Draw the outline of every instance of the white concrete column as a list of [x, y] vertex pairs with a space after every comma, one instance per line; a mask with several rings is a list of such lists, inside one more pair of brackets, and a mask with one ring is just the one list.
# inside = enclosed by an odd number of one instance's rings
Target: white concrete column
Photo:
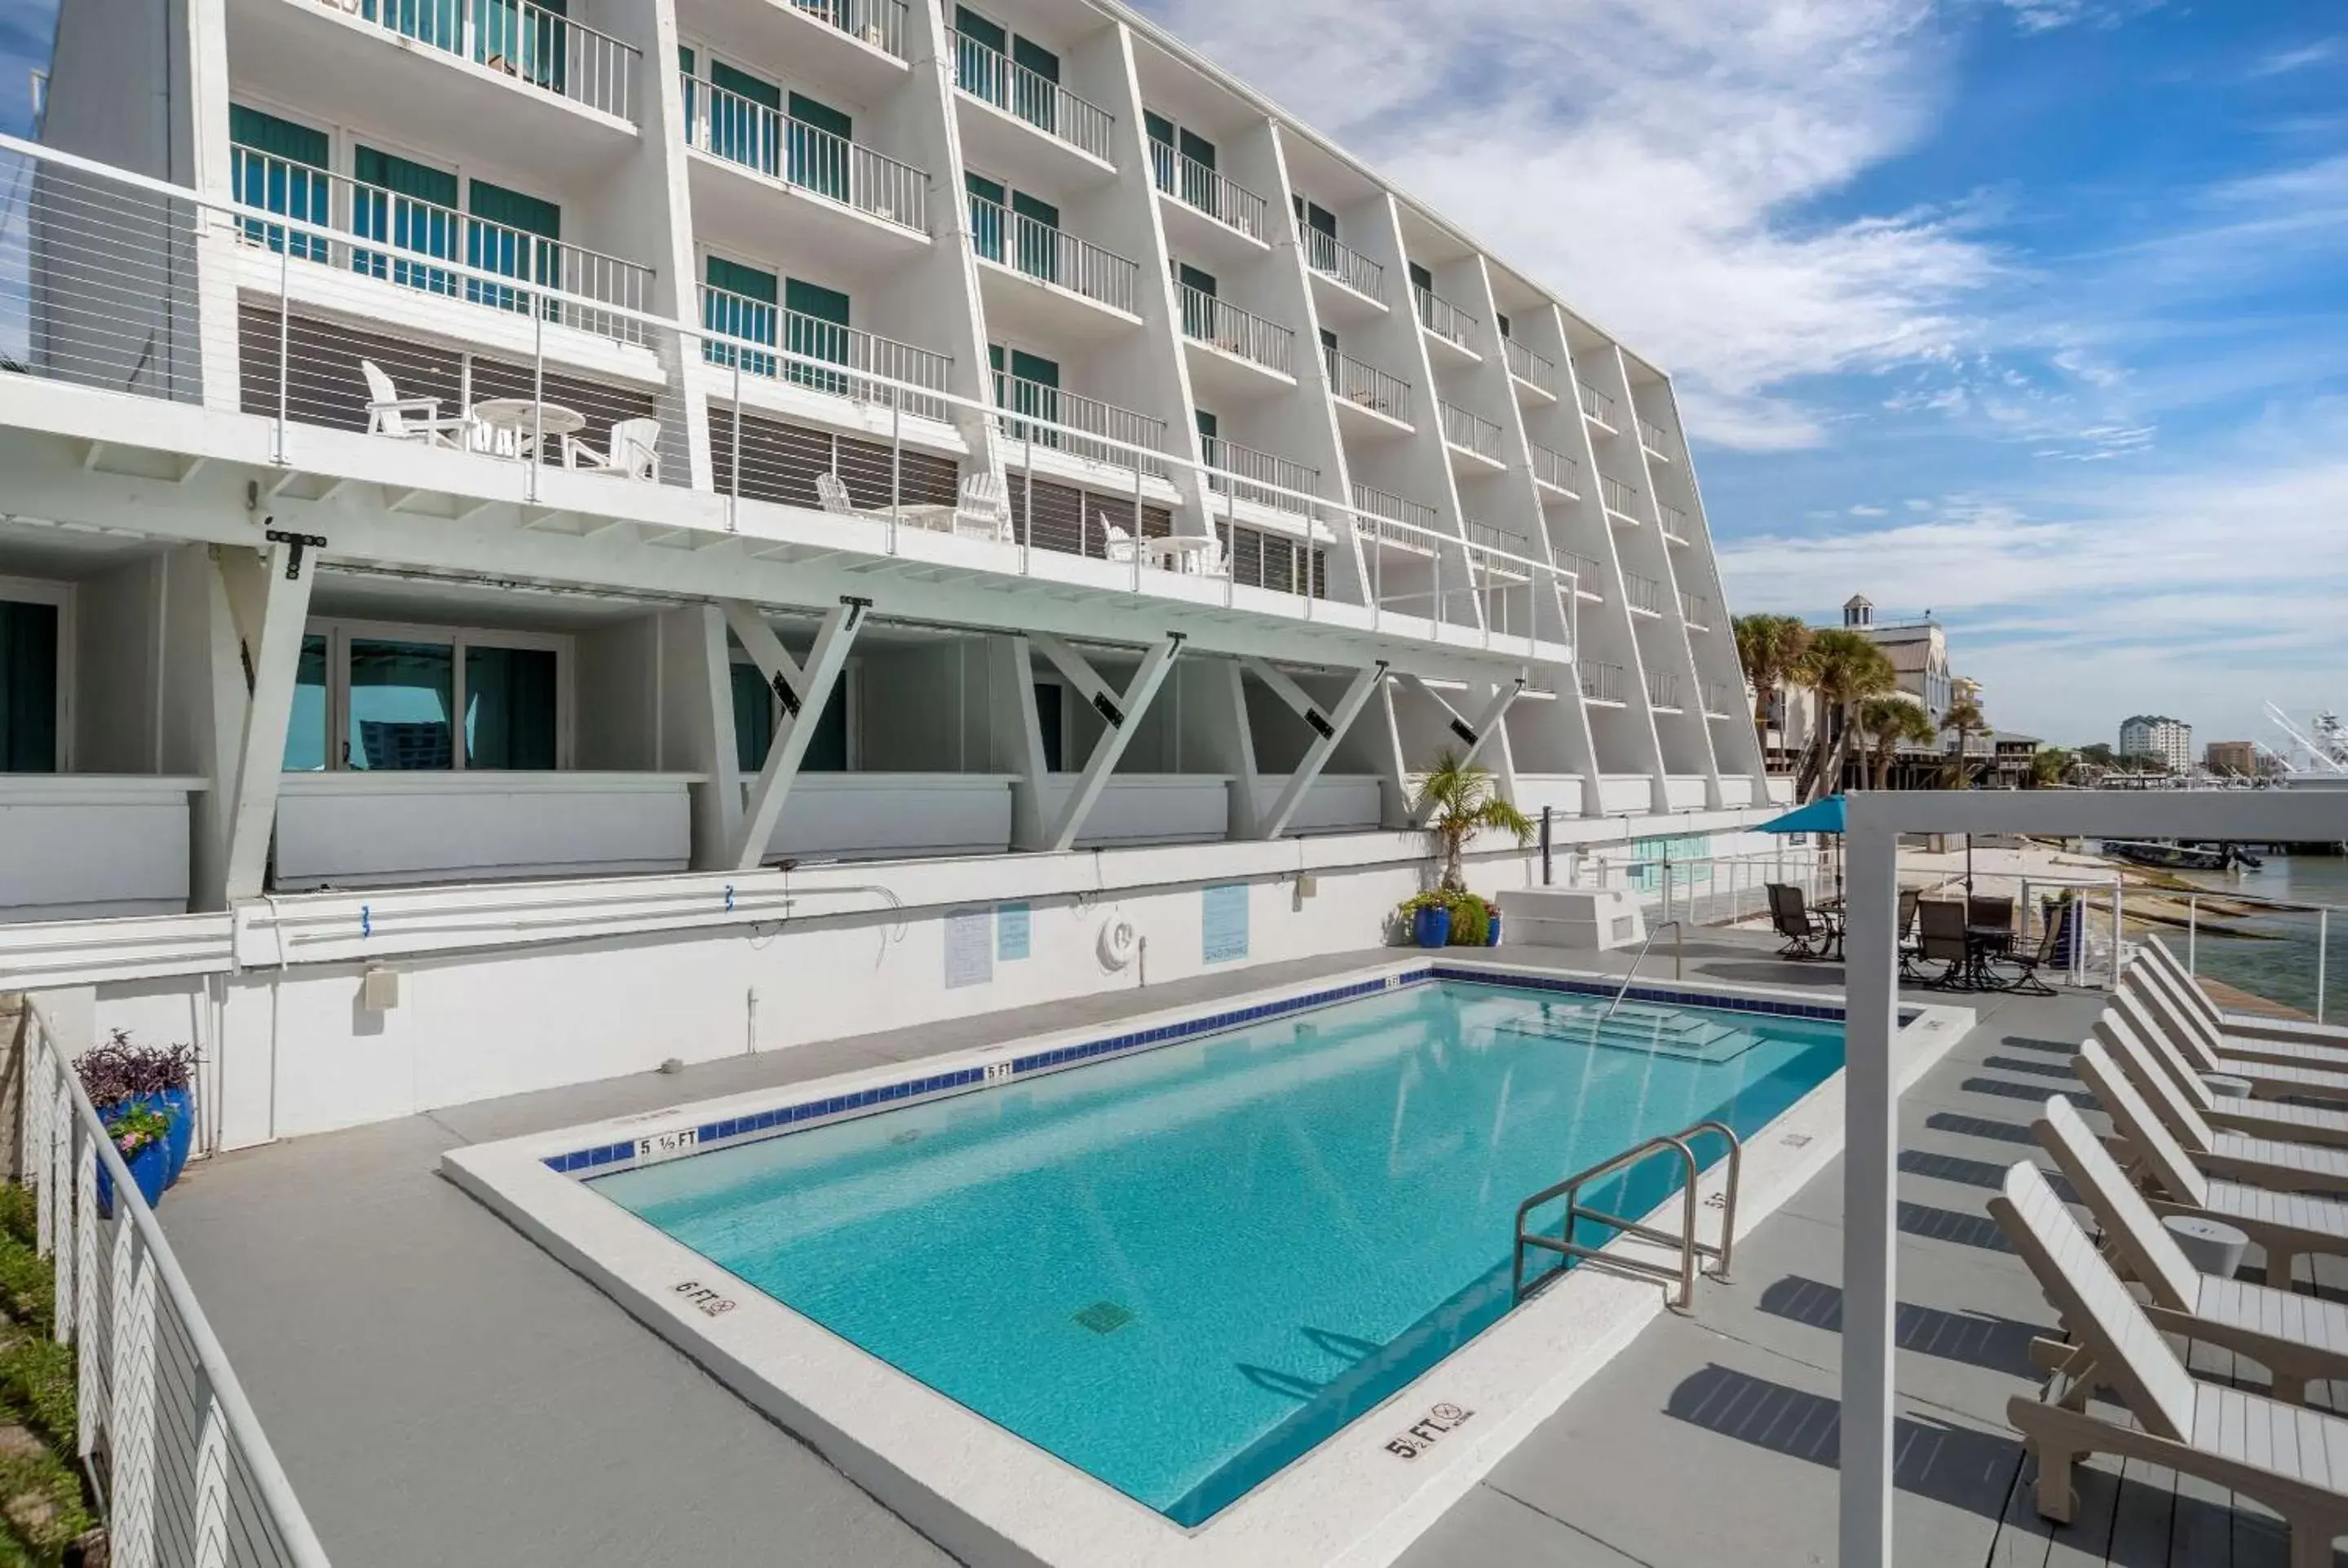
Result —
[[1846, 1131], [1842, 1266], [1841, 1400], [1838, 1560], [1844, 1568], [1880, 1568], [1891, 1561], [1896, 1289], [1897, 1091], [1890, 1045], [1896, 1032], [1897, 835], [1890, 826], [1869, 823], [1867, 793], [1850, 796], [1845, 847], [1848, 853], [1846, 965]]
[[300, 652], [317, 564], [317, 541], [271, 529], [270, 542], [257, 552], [222, 548], [218, 559], [252, 684], [238, 745], [235, 784], [225, 822], [227, 839], [222, 863], [222, 897], [227, 902], [256, 897], [263, 891]]

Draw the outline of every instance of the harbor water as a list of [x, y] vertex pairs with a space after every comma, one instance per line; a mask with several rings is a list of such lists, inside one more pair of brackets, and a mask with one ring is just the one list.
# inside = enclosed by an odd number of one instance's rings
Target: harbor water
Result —
[[[2199, 973], [2312, 1015], [2316, 1010], [2318, 915], [2310, 911], [2268, 910], [2245, 920], [2223, 922], [2253, 935], [2236, 937], [2213, 935], [2208, 924], [2202, 926], [2197, 944]], [[2212, 891], [2294, 903], [2332, 906], [2323, 1015], [2327, 1021], [2348, 1022], [2348, 858], [2337, 856], [2270, 856], [2260, 869], [2240, 868], [2224, 873], [2182, 872], [2183, 878]], [[2184, 950], [2181, 933], [2167, 938], [2182, 958]]]

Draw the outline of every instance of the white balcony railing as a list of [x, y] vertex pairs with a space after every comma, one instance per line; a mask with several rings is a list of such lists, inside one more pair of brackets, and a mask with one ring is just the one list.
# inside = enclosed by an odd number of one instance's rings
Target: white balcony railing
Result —
[[524, 0], [370, 0], [363, 5], [344, 6], [394, 35], [503, 74], [527, 85], [623, 119], [633, 119], [634, 78], [640, 65], [639, 51], [624, 42]]
[[[1365, 297], [1383, 302], [1383, 267], [1340, 242], [1334, 236], [1300, 222], [1299, 231], [1308, 267]], [[1153, 145], [1153, 157], [1163, 143]]]
[[1504, 338], [1503, 343], [1506, 360], [1512, 375], [1541, 391], [1555, 394], [1556, 368], [1555, 363], [1512, 338]]
[[1462, 519], [1465, 536], [1471, 542], [1518, 556], [1529, 556], [1531, 546], [1529, 535], [1472, 518]]
[[1663, 584], [1656, 579], [1627, 571], [1623, 575], [1625, 602], [1632, 610], [1660, 616], [1663, 592]]
[[1560, 553], [1556, 559], [1559, 569], [1574, 574], [1576, 591], [1582, 596], [1603, 600], [1603, 584], [1600, 564], [1591, 559], [1570, 553]]
[[1601, 474], [1600, 484], [1602, 506], [1607, 512], [1620, 517], [1626, 520], [1636, 523], [1639, 491], [1610, 476]]
[[1018, 64], [983, 41], [957, 31], [954, 35], [956, 85], [970, 96], [1003, 110], [1050, 135], [1105, 161], [1113, 162], [1113, 115], [1030, 68]]
[[1334, 396], [1406, 423], [1411, 420], [1411, 384], [1324, 343], [1323, 361]]
[[1637, 426], [1643, 448], [1651, 455], [1664, 461], [1670, 461], [1666, 448], [1664, 432], [1657, 423], [1640, 415], [1637, 419]]
[[1683, 620], [1692, 630], [1708, 630], [1712, 624], [1712, 607], [1710, 600], [1705, 596], [1682, 591], [1679, 596]]
[[[713, 335], [703, 342], [703, 356], [707, 362], [826, 395], [887, 405], [900, 395], [888, 383], [901, 383], [939, 392], [946, 390], [951, 357], [705, 284], [700, 289], [703, 327]], [[905, 412], [942, 421], [948, 415], [944, 402], [911, 393], [901, 397]]]
[[1620, 705], [1627, 702], [1627, 683], [1624, 668], [1619, 664], [1584, 661], [1577, 665], [1581, 692], [1585, 699], [1591, 702]]
[[1536, 480], [1570, 497], [1579, 497], [1579, 466], [1576, 460], [1544, 446], [1535, 443], [1530, 447], [1533, 470]]
[[1690, 543], [1687, 516], [1682, 509], [1669, 504], [1658, 502], [1657, 507], [1662, 532], [1666, 540], [1673, 544], [1685, 545]]
[[789, 0], [796, 11], [901, 59], [910, 59], [906, 41], [909, 9], [904, 0]]
[[[995, 421], [1007, 441], [1066, 453], [1090, 462], [1130, 470], [1138, 466], [1133, 449], [1163, 447], [1166, 422], [1105, 402], [998, 371], [993, 374], [995, 405], [1005, 413]], [[1140, 471], [1155, 477], [1164, 475], [1163, 464], [1144, 457], [1138, 462]]]
[[1726, 682], [1710, 682], [1704, 689], [1704, 709], [1707, 716], [1718, 718], [1733, 718], [1739, 717], [1731, 687]]
[[1432, 535], [1437, 530], [1438, 519], [1435, 507], [1411, 501], [1355, 481], [1351, 487], [1357, 530], [1365, 537], [1378, 538], [1424, 551], [1433, 548]]
[[1182, 334], [1283, 374], [1292, 374], [1293, 332], [1186, 283], [1178, 285]]
[[973, 193], [968, 195], [972, 247], [978, 256], [1129, 313], [1135, 313], [1139, 264], [1020, 211]]
[[[645, 312], [652, 305], [652, 269], [239, 146], [232, 149], [232, 176], [239, 200], [292, 220], [286, 227], [248, 219], [235, 228], [241, 241], [329, 267], [469, 304], [528, 314], [535, 305], [548, 321], [629, 343], [646, 342], [644, 325], [629, 316], [468, 278], [437, 261], [461, 264], [630, 312]], [[294, 224], [332, 231], [334, 239], [294, 228]]]
[[765, 178], [856, 210], [921, 235], [928, 232], [926, 205], [930, 179], [924, 171], [831, 132], [799, 121], [777, 109], [686, 74], [684, 78], [689, 144], [711, 155], [743, 167]]
[[1671, 671], [1648, 671], [1646, 677], [1646, 688], [1651, 705], [1655, 709], [1676, 712], [1682, 709], [1680, 678]]
[[1584, 382], [1576, 382], [1581, 408], [1586, 417], [1612, 432], [1618, 428], [1615, 399]]
[[1203, 437], [1203, 456], [1208, 466], [1207, 486], [1212, 492], [1282, 511], [1303, 514], [1308, 507], [1296, 493], [1317, 494], [1321, 481], [1320, 470], [1220, 437]]
[[1267, 240], [1269, 204], [1265, 198], [1228, 179], [1206, 165], [1178, 151], [1172, 145], [1152, 137], [1148, 148], [1156, 188], [1231, 229], [1260, 241]]
[[1456, 405], [1437, 400], [1445, 440], [1448, 445], [1496, 462], [1505, 462], [1502, 452], [1503, 434], [1499, 425]]
[[1468, 338], [1478, 320], [1428, 288], [1414, 285], [1416, 305], [1421, 324], [1428, 331], [1461, 347], [1468, 347]]

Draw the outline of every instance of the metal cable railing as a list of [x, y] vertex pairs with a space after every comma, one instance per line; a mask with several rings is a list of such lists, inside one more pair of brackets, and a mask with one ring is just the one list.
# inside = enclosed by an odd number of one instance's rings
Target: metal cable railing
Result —
[[1187, 283], [1177, 285], [1182, 334], [1283, 374], [1292, 374], [1293, 332]]
[[834, 201], [911, 231], [926, 234], [929, 179], [924, 171], [823, 128], [798, 120], [777, 109], [687, 74], [684, 75], [689, 146], [802, 191]]
[[[1334, 236], [1300, 222], [1299, 232], [1309, 268], [1370, 299], [1383, 302], [1383, 266], [1338, 241]], [[1163, 143], [1153, 143], [1154, 158]]]
[[1129, 313], [1135, 313], [1139, 264], [1027, 214], [972, 192], [968, 197], [973, 250], [982, 258]]
[[1106, 161], [1113, 162], [1113, 115], [974, 36], [957, 31], [953, 35], [957, 87], [972, 97], [1004, 111], [1054, 137]]
[[394, 35], [510, 77], [520, 82], [623, 119], [633, 119], [633, 82], [641, 55], [633, 46], [525, 0], [371, 0], [363, 6], [344, 6]]
[[1153, 177], [1157, 188], [1189, 207], [1251, 238], [1263, 241], [1268, 236], [1270, 205], [1264, 197], [1234, 182], [1204, 163], [1178, 151], [1174, 146], [1153, 137], [1148, 141]]
[[1323, 344], [1323, 362], [1334, 396], [1407, 424], [1412, 419], [1410, 383], [1384, 372], [1328, 344]]
[[44, 996], [27, 997], [18, 1147], [37, 1205], [36, 1245], [56, 1271], [52, 1338], [76, 1350], [76, 1450], [105, 1478], [103, 1504], [113, 1563], [219, 1565], [222, 1568], [324, 1568], [327, 1559], [163, 1233], [78, 1081], [71, 1058], [95, 1041], [65, 1040]]

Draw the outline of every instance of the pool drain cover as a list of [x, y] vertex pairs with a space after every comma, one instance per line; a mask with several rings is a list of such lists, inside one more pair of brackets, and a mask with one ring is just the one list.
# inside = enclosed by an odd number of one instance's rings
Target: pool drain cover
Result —
[[1074, 1314], [1074, 1322], [1097, 1334], [1107, 1335], [1134, 1320], [1135, 1313], [1117, 1303], [1104, 1300], [1090, 1305]]

